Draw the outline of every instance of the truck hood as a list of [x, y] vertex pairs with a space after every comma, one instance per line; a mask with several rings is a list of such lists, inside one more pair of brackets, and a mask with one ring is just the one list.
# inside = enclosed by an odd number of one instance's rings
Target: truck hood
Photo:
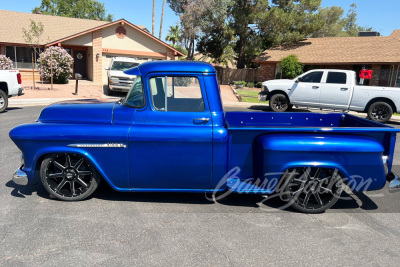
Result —
[[58, 102], [47, 107], [43, 109], [38, 119], [37, 120], [38, 122], [49, 123], [55, 122], [60, 123], [112, 123], [112, 118], [113, 108], [116, 101], [111, 99], [106, 100], [90, 99], [83, 100], [77, 100]]
[[125, 74], [123, 71], [111, 70], [109, 71], [109, 75], [110, 79], [112, 77], [119, 77], [128, 78], [132, 79], [136, 77], [137, 76]]
[[271, 80], [263, 82], [262, 85], [267, 85], [265, 86], [272, 85], [284, 85], [293, 84], [294, 82], [294, 80], [284, 79], [279, 79], [275, 80]]

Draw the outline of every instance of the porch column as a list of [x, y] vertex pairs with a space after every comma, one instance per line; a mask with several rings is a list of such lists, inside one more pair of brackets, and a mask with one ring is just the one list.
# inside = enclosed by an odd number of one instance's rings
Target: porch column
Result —
[[94, 31], [92, 34], [93, 41], [92, 42], [93, 48], [93, 52], [91, 53], [92, 61], [93, 81], [94, 82], [102, 82], [102, 75], [103, 71], [102, 62], [102, 29], [101, 29]]

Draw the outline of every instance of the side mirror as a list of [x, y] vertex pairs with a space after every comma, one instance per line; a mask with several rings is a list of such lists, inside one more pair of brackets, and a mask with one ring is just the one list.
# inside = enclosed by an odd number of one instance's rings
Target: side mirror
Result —
[[107, 65], [105, 68], [105, 70], [109, 70], [110, 69]]

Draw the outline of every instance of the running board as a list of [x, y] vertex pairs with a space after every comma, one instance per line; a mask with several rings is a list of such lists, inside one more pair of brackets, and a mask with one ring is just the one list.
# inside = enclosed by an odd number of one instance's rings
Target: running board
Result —
[[269, 194], [273, 193], [271, 190], [260, 187], [259, 186], [254, 184], [254, 180], [252, 179], [248, 179], [245, 181], [241, 181], [241, 180], [237, 178], [227, 179], [227, 186], [229, 190], [236, 193], [255, 194]]

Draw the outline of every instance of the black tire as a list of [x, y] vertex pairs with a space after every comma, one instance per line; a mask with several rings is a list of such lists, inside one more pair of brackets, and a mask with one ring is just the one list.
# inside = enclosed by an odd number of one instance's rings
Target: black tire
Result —
[[6, 93], [2, 90], [0, 90], [0, 113], [4, 112], [7, 109], [8, 105], [8, 97]]
[[371, 120], [382, 123], [389, 121], [393, 114], [393, 110], [391, 106], [391, 105], [386, 102], [376, 102], [372, 104], [371, 104], [369, 108], [368, 109], [368, 118]]
[[43, 185], [48, 192], [55, 197], [61, 200], [72, 201], [76, 201], [83, 200], [91, 196], [100, 184], [101, 178], [94, 167], [92, 163], [82, 156], [77, 154], [70, 154], [64, 153], [62, 154], [52, 154], [47, 156], [42, 162], [40, 172], [41, 180]]
[[290, 206], [298, 211], [305, 213], [321, 213], [330, 208], [337, 202], [343, 190], [343, 179], [337, 169], [310, 167], [304, 168], [293, 168], [286, 171], [282, 176], [283, 182], [282, 199], [289, 202]]
[[289, 104], [288, 107], [287, 111], [288, 111], [292, 110], [293, 106], [293, 104]]
[[275, 112], [284, 112], [288, 110], [289, 106], [289, 99], [283, 94], [275, 94], [270, 98], [269, 103], [270, 108]]

